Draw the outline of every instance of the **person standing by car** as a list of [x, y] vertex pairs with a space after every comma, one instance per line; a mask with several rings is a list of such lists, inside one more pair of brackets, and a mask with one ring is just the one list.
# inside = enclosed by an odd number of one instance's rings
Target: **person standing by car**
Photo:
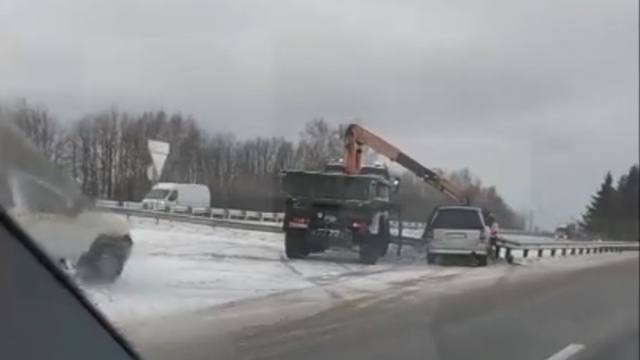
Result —
[[490, 228], [490, 233], [489, 237], [491, 253], [490, 255], [494, 258], [497, 258], [497, 252], [498, 250], [497, 243], [499, 231], [499, 225], [493, 214], [489, 210], [485, 210], [484, 214], [485, 221], [485, 225]]

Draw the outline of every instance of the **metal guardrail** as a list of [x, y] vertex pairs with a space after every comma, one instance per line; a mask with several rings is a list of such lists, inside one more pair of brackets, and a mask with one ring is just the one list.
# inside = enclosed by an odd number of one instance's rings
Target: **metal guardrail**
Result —
[[157, 223], [161, 220], [184, 222], [194, 224], [245, 230], [277, 233], [282, 232], [282, 228], [275, 222], [271, 224], [258, 222], [254, 223], [240, 220], [226, 219], [217, 218], [202, 216], [151, 210], [135, 209], [124, 207], [99, 207], [105, 210], [124, 215], [128, 218], [132, 216], [139, 217], [156, 219]]
[[[250, 221], [269, 224], [267, 226], [280, 226], [284, 218], [284, 213], [276, 212], [265, 212], [245, 210], [216, 208], [190, 208], [186, 206], [173, 206], [153, 212], [173, 214], [187, 214], [216, 219], [229, 220], [237, 220]], [[121, 209], [126, 209], [127, 211], [144, 210], [141, 202], [121, 202], [110, 200], [98, 200], [96, 205], [102, 208], [112, 209], [116, 208]], [[403, 228], [408, 229], [424, 229], [426, 223], [403, 221]], [[505, 229], [501, 229], [501, 233], [508, 235], [513, 234], [524, 234], [534, 236], [546, 236], [543, 234], [537, 234], [525, 232], [519, 230]], [[397, 221], [391, 221], [393, 227], [398, 228]], [[125, 213], [125, 210], [120, 211]]]
[[523, 258], [528, 258], [530, 252], [535, 252], [538, 258], [543, 256], [546, 249], [550, 257], [560, 256], [589, 254], [615, 252], [632, 251], [640, 251], [640, 242], [636, 241], [623, 242], [621, 241], [560, 241], [552, 239], [547, 240], [520, 242], [507, 239], [499, 239], [496, 243], [494, 256], [498, 259], [502, 249], [504, 249], [504, 257], [509, 263], [513, 263], [514, 259], [512, 251], [521, 249]]
[[[166, 208], [158, 209], [153, 212], [160, 212], [172, 214], [187, 214], [219, 219], [239, 220], [281, 224], [284, 218], [284, 213], [276, 212], [266, 212], [234, 209], [212, 208], [190, 208], [186, 206], [171, 206]], [[122, 212], [140, 210], [144, 210], [142, 203], [136, 202], [121, 202], [109, 200], [97, 200], [97, 206], [101, 208], [112, 209], [122, 209]], [[419, 222], [403, 222], [404, 228], [418, 229], [424, 227], [424, 224]]]
[[[162, 220], [169, 221], [178, 221], [193, 224], [244, 230], [274, 233], [283, 233], [281, 223], [264, 223], [256, 222], [254, 223], [240, 220], [224, 219], [215, 218], [193, 215], [151, 210], [135, 209], [124, 207], [100, 207], [104, 210], [123, 215], [127, 217], [138, 217], [155, 219], [157, 223]], [[422, 240], [415, 237], [393, 235], [392, 242], [399, 245], [398, 252], [400, 252], [402, 245], [410, 245], [414, 246], [422, 244]]]
[[[147, 210], [143, 209], [140, 203], [109, 204], [99, 203], [98, 207], [108, 211], [124, 215], [128, 218], [132, 216], [156, 219], [157, 223], [161, 220], [183, 222], [187, 223], [244, 230], [277, 233], [282, 233], [282, 220], [279, 220], [277, 212], [270, 216], [270, 214], [257, 212], [247, 212], [219, 209], [211, 209], [207, 212], [201, 212], [194, 208], [190, 215], [182, 209], [172, 208], [167, 211]], [[536, 252], [538, 257], [542, 257], [546, 250], [552, 258], [557, 255], [564, 256], [611, 252], [634, 251], [640, 250], [640, 242], [594, 241], [561, 241], [551, 238], [534, 237], [528, 236], [520, 240], [501, 238], [497, 240], [494, 250], [494, 257], [499, 259], [501, 251], [508, 263], [513, 263], [514, 259], [511, 251], [518, 250], [522, 251], [522, 257], [527, 258], [531, 252]], [[399, 256], [403, 245], [422, 247], [426, 245], [426, 241], [418, 237], [405, 235], [403, 231], [421, 229], [413, 223], [402, 222], [402, 234], [397, 234], [392, 237], [392, 242], [398, 245], [397, 252]], [[397, 222], [393, 226], [396, 233], [400, 230]], [[227, 214], [227, 218], [223, 218], [219, 214]]]

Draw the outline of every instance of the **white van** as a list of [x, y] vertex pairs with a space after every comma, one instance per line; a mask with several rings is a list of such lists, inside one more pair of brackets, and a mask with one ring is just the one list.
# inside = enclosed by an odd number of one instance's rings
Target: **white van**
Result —
[[176, 183], [157, 183], [145, 197], [142, 202], [143, 208], [157, 210], [167, 210], [173, 206], [184, 206], [189, 209], [198, 208], [209, 208], [211, 199], [210, 190], [206, 185], [200, 184]]

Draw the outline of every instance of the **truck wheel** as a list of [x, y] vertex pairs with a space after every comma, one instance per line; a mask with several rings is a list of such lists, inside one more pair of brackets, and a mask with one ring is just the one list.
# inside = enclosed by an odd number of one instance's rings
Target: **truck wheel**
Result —
[[391, 235], [390, 234], [390, 229], [388, 221], [384, 221], [386, 222], [381, 222], [380, 227], [380, 233], [379, 237], [380, 245], [380, 257], [384, 257], [387, 254], [390, 242]]
[[289, 231], [285, 233], [285, 253], [288, 259], [298, 259], [303, 258], [309, 255], [311, 251], [309, 245], [305, 243], [304, 236], [304, 232], [297, 232]]
[[488, 256], [486, 255], [481, 255], [477, 256], [477, 265], [480, 267], [486, 267], [488, 262]]
[[386, 242], [381, 245], [381, 250], [380, 257], [385, 257], [388, 251], [389, 246], [389, 242]]
[[382, 244], [378, 241], [377, 236], [369, 236], [366, 240], [360, 243], [359, 248], [359, 259], [360, 263], [367, 265], [372, 265], [376, 264], [380, 256], [381, 252], [381, 246]]

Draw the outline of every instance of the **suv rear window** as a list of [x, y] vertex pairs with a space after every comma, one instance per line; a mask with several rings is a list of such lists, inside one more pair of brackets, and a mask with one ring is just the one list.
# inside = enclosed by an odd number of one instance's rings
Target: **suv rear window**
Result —
[[478, 211], [469, 209], [440, 209], [436, 214], [431, 226], [431, 228], [446, 229], [463, 229], [467, 230], [476, 229], [483, 229], [483, 225]]

